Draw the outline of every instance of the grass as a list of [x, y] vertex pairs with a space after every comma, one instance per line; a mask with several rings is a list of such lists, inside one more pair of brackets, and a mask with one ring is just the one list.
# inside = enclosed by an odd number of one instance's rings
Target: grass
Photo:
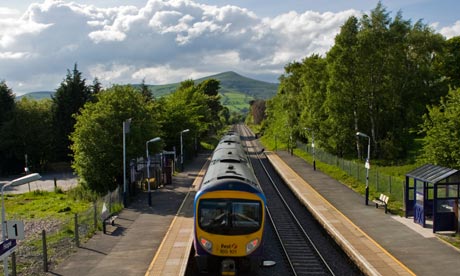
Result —
[[235, 112], [243, 112], [248, 110], [249, 108], [249, 102], [255, 98], [253, 97], [240, 92], [232, 91], [234, 92], [225, 92], [221, 93], [221, 102], [223, 105], [228, 107], [230, 111]]
[[[333, 178], [357, 192], [364, 195], [365, 191], [365, 183], [359, 181], [339, 168], [316, 160], [316, 165], [317, 169]], [[377, 169], [379, 172], [394, 176], [404, 178], [406, 173], [418, 167], [420, 164], [415, 163], [416, 158], [412, 158], [412, 162], [396, 166], [378, 166], [374, 164], [372, 169]], [[440, 239], [456, 248], [460, 249], [460, 233], [446, 234], [437, 234], [435, 235]], [[393, 214], [401, 216], [404, 216], [404, 205], [402, 201], [391, 198], [388, 204], [388, 211]], [[300, 149], [294, 149], [294, 154], [305, 160], [307, 163], [313, 164], [313, 157]], [[267, 137], [263, 136], [260, 140], [266, 149], [274, 150], [274, 141]], [[370, 189], [370, 198], [378, 197], [380, 194]], [[256, 134], [258, 131], [258, 126], [251, 126], [251, 128]], [[283, 148], [287, 148], [287, 146], [278, 143], [278, 149]], [[417, 143], [421, 144], [419, 140]]]
[[[75, 237], [74, 220], [75, 214], [78, 214], [80, 225], [82, 221], [87, 216], [88, 212], [93, 210], [93, 194], [84, 190], [80, 187], [65, 192], [60, 189], [56, 189], [52, 192], [37, 190], [22, 194], [8, 194], [4, 195], [5, 212], [7, 220], [21, 220], [25, 223], [26, 239], [19, 242], [17, 268], [19, 274], [31, 275], [40, 270], [39, 261], [42, 254], [42, 243], [41, 232], [45, 229], [48, 248], [47, 252], [50, 259], [54, 260], [53, 263], [67, 255], [72, 250]], [[88, 232], [80, 236], [84, 240], [95, 232]], [[93, 218], [93, 212], [89, 215]]]
[[9, 194], [5, 196], [5, 209], [7, 218], [18, 217], [24, 219], [45, 218], [52, 217], [56, 219], [67, 219], [73, 216], [73, 214], [85, 211], [92, 205], [91, 201], [85, 200], [76, 200], [67, 193], [65, 193], [59, 190], [56, 192], [50, 192], [37, 190], [35, 191], [22, 194]]

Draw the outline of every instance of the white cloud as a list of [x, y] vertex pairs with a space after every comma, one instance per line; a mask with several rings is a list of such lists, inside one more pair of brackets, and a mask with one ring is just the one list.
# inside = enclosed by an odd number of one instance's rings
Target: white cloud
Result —
[[460, 21], [456, 21], [454, 25], [450, 26], [444, 27], [440, 29], [440, 33], [449, 39], [455, 36], [459, 36], [460, 34]]
[[21, 14], [20, 13], [18, 10], [2, 7], [0, 7], [0, 18], [4, 18], [3, 19], [11, 17], [17, 17]]
[[308, 11], [301, 13], [291, 12], [272, 17], [261, 18], [251, 11], [235, 6], [218, 6], [201, 4], [188, 0], [149, 0], [144, 7], [124, 6], [104, 8], [64, 1], [48, 0], [40, 4], [32, 4], [22, 16], [10, 10], [0, 10], [0, 14], [6, 13], [13, 15], [0, 20], [0, 78], [17, 85], [14, 89], [25, 91], [33, 86], [28, 83], [40, 86], [40, 90], [54, 90], [66, 74], [66, 68], [72, 68], [77, 61], [79, 70], [91, 80], [96, 77], [105, 85], [120, 83], [137, 83], [145, 78], [147, 83], [158, 84], [175, 82], [230, 70], [236, 71], [255, 78], [260, 77], [275, 82], [286, 63], [316, 53], [323, 54], [330, 48], [341, 25], [351, 15], [360, 16], [359, 12], [352, 10], [335, 13], [320, 13]]
[[30, 54], [26, 52], [0, 52], [0, 60], [5, 59], [16, 59], [25, 58], [29, 56]]

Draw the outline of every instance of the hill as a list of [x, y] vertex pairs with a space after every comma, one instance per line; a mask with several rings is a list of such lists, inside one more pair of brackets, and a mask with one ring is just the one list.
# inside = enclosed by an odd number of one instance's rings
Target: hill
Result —
[[[195, 80], [197, 84], [209, 79], [215, 79], [220, 81], [220, 87], [221, 101], [223, 105], [228, 107], [231, 111], [247, 113], [249, 107], [248, 104], [251, 100], [258, 99], [269, 99], [276, 95], [278, 87], [278, 83], [270, 83], [249, 78], [240, 75], [234, 72], [229, 71], [218, 74], [205, 77]], [[171, 83], [173, 84], [157, 85], [148, 85], [148, 87], [155, 97], [162, 97], [171, 93], [179, 87], [180, 83]], [[39, 92], [33, 92], [17, 97], [18, 99], [22, 97], [30, 97], [34, 99], [39, 99], [48, 98], [55, 93], [51, 91], [41, 91]], [[139, 86], [139, 83], [132, 86]]]
[[[247, 113], [249, 107], [248, 104], [251, 100], [258, 99], [269, 99], [276, 95], [278, 87], [278, 83], [270, 83], [249, 78], [240, 75], [234, 72], [231, 71], [205, 77], [195, 80], [195, 83], [200, 83], [209, 79], [215, 79], [219, 81], [221, 87], [220, 91], [222, 104], [230, 109], [230, 111]], [[173, 83], [175, 84], [159, 85], [147, 85], [155, 97], [161, 97], [174, 91], [179, 87], [180, 83]]]
[[52, 95], [54, 95], [54, 91], [36, 91], [38, 92], [33, 92], [29, 93], [19, 96], [15, 97], [18, 99], [22, 98], [23, 97], [29, 97], [36, 100], [39, 100], [47, 98], [51, 98]]

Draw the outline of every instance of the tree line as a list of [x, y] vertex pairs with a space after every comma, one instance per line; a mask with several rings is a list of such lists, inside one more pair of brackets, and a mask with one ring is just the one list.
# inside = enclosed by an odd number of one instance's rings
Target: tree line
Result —
[[343, 25], [335, 38], [335, 43], [325, 56], [314, 54], [299, 61], [295, 61], [286, 65], [280, 78], [280, 85], [276, 96], [266, 102], [266, 117], [262, 124], [264, 133], [287, 143], [291, 137], [306, 140], [314, 135], [316, 144], [329, 152], [342, 157], [354, 157], [363, 155], [363, 146], [367, 146], [367, 141], [355, 136], [358, 131], [370, 137], [372, 152], [372, 158], [382, 160], [388, 163], [405, 159], [414, 148], [415, 139], [424, 138], [422, 161], [442, 165], [460, 168], [459, 118], [460, 52], [460, 37], [446, 39], [418, 20], [413, 25], [410, 20], [404, 20], [400, 11], [392, 18], [380, 2], [375, 9], [359, 18], [352, 16]]
[[232, 120], [229, 109], [221, 105], [219, 96], [220, 82], [214, 79], [207, 80], [195, 85], [193, 80], [185, 80], [176, 91], [167, 96], [156, 99], [144, 81], [136, 87], [128, 85], [115, 85], [104, 90], [96, 77], [91, 85], [88, 85], [75, 64], [74, 69], [69, 71], [51, 99], [36, 100], [26, 97], [16, 100], [15, 95], [4, 81], [0, 82], [0, 154], [0, 174], [4, 175], [23, 172], [26, 160], [33, 171], [45, 171], [51, 163], [62, 162], [71, 163], [83, 186], [99, 193], [104, 193], [117, 187], [117, 183], [122, 183], [122, 157], [123, 121], [130, 120], [130, 130], [126, 137], [126, 160], [145, 155], [145, 143], [152, 138], [161, 136], [161, 142], [150, 145], [152, 153], [161, 149], [171, 150], [179, 144], [179, 132], [185, 129], [191, 129], [184, 137], [184, 144], [192, 150], [196, 141], [218, 132]]

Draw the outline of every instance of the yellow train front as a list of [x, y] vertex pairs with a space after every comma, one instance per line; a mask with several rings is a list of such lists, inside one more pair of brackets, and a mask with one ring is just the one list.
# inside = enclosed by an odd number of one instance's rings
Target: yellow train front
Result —
[[262, 261], [263, 249], [263, 239], [265, 219], [265, 197], [259, 187], [249, 160], [237, 134], [232, 133], [223, 137], [213, 154], [207, 171], [204, 177], [200, 191], [195, 195], [194, 210], [194, 217], [195, 221], [194, 234], [195, 257], [198, 268], [201, 272], [212, 272], [219, 271], [223, 275], [233, 275], [241, 271], [256, 271]]

